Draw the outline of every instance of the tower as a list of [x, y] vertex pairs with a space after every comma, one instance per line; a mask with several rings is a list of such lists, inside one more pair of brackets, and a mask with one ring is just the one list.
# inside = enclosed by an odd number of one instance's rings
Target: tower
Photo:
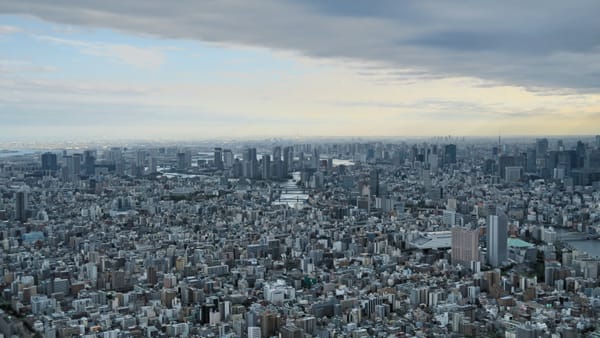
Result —
[[372, 170], [370, 174], [370, 192], [371, 196], [380, 196], [379, 185], [379, 171], [377, 170]]
[[294, 170], [293, 160], [294, 158], [294, 151], [292, 147], [288, 146], [283, 149], [284, 173], [286, 175]]
[[455, 144], [449, 144], [444, 146], [444, 164], [452, 164], [456, 163], [456, 155], [457, 149]]
[[95, 151], [90, 150], [86, 150], [84, 153], [84, 171], [86, 176], [93, 176], [95, 173], [95, 162], [96, 158]]
[[271, 178], [271, 166], [270, 155], [266, 154], [262, 156], [262, 178], [265, 180], [267, 180]]
[[43, 154], [42, 153], [41, 158], [42, 170], [46, 172], [51, 171], [56, 171], [58, 168], [57, 159], [57, 155], [53, 153], [47, 152]]
[[474, 261], [479, 261], [479, 229], [470, 229], [459, 227], [452, 227], [452, 238], [451, 242], [452, 252], [451, 256], [452, 260], [452, 264], [460, 264], [467, 265]]
[[249, 148], [245, 150], [243, 157], [243, 177], [253, 179], [257, 177], [258, 172], [258, 164], [256, 156], [256, 148]]
[[497, 267], [503, 264], [507, 259], [507, 244], [508, 224], [506, 215], [501, 210], [497, 210], [495, 215], [489, 215], [487, 223], [487, 254], [488, 262], [492, 267]]
[[223, 166], [225, 169], [229, 169], [233, 167], [234, 161], [234, 157], [232, 152], [231, 149], [224, 149], [223, 152]]
[[214, 148], [214, 167], [217, 169], [224, 169], [223, 160], [222, 148], [218, 147]]
[[22, 223], [25, 223], [27, 220], [27, 192], [24, 190], [20, 190], [15, 193], [15, 218]]

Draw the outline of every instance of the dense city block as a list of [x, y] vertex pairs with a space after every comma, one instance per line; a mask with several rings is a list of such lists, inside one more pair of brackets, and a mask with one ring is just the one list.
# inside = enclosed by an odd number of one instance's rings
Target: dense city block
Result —
[[357, 141], [289, 141], [223, 142], [188, 144], [70, 145], [59, 148], [4, 150], [0, 154], [0, 335], [7, 337], [246, 337], [250, 338], [419, 337], [600, 337], [600, 286], [598, 282], [600, 255], [600, 136], [575, 138], [501, 139], [442, 137], [417, 140]]

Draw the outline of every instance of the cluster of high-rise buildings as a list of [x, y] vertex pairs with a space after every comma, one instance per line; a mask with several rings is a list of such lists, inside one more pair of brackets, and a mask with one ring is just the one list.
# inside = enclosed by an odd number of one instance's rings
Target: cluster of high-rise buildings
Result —
[[268, 142], [143, 146], [31, 151], [0, 158], [0, 334], [5, 336], [82, 337], [427, 337], [500, 336], [513, 338], [600, 336], [600, 299], [598, 239], [600, 235], [600, 137], [576, 139], [470, 140], [446, 138], [415, 142], [277, 143]]

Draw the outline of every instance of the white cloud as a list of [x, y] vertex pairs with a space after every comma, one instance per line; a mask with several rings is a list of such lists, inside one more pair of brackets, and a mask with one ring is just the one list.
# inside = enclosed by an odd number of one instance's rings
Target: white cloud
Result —
[[45, 41], [56, 44], [74, 47], [79, 49], [81, 53], [96, 56], [103, 57], [141, 68], [156, 68], [162, 65], [165, 61], [165, 56], [161, 50], [157, 48], [145, 48], [124, 44], [115, 44], [99, 42], [92, 42], [69, 39], [59, 38], [51, 36], [38, 36], [39, 39]]
[[0, 73], [6, 74], [11, 73], [24, 73], [28, 72], [35, 73], [42, 73], [53, 72], [57, 71], [57, 68], [52, 66], [46, 66], [34, 64], [30, 62], [24, 60], [8, 59], [0, 59]]
[[21, 29], [17, 27], [4, 25], [0, 25], [0, 35], [4, 35], [17, 33], [22, 31]]
[[[471, 77], [504, 84], [529, 87], [570, 88], [581, 91], [597, 92], [599, 88], [598, 65], [600, 58], [594, 48], [598, 46], [600, 25], [597, 15], [600, 5], [598, 1], [584, 1], [536, 0], [525, 3], [514, 0], [482, 4], [477, 1], [404, 1], [382, 0], [375, 5], [368, 2], [350, 2], [343, 0], [266, 0], [255, 2], [243, 0], [169, 2], [161, 0], [128, 1], [116, 0], [90, 1], [62, 0], [2, 0], [0, 4], [0, 13], [29, 14], [50, 21], [79, 27], [106, 28], [165, 38], [196, 40], [238, 46], [255, 46], [295, 52], [312, 57], [339, 60], [357, 60], [384, 65], [391, 69], [403, 68], [418, 69], [437, 77]], [[120, 49], [110, 53], [125, 54], [128, 61], [134, 52]], [[575, 53], [593, 62], [579, 62], [568, 53]]]

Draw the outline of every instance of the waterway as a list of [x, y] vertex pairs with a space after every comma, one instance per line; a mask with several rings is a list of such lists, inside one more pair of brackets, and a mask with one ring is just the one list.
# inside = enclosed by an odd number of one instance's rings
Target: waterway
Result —
[[11, 157], [16, 156], [31, 155], [36, 153], [36, 151], [34, 150], [30, 150], [24, 149], [26, 150], [0, 150], [0, 158]]
[[[600, 240], [594, 239], [581, 239], [577, 240], [568, 240], [564, 242], [578, 251], [584, 252], [593, 257], [600, 257]], [[570, 234], [581, 234], [581, 233], [573, 231], [569, 229], [569, 230], [562, 228], [558, 228], [554, 230], [556, 230], [559, 235]]]
[[292, 178], [280, 184], [281, 188], [285, 191], [286, 189], [291, 191], [286, 193], [282, 193], [279, 200], [273, 202], [274, 205], [281, 205], [286, 204], [292, 207], [301, 207], [308, 198], [308, 194], [304, 193], [298, 189], [297, 183], [301, 178], [300, 172], [292, 172]]
[[600, 240], [578, 240], [576, 241], [567, 241], [566, 243], [576, 250], [581, 251], [586, 253], [592, 257], [600, 257]]

